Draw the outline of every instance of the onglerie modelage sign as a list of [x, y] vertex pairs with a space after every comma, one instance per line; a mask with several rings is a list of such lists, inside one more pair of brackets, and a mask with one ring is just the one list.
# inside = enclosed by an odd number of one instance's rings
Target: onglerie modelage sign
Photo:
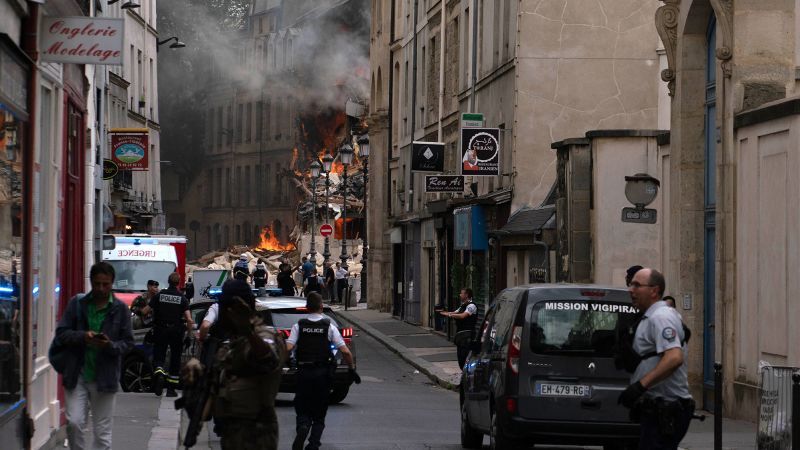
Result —
[[46, 61], [66, 63], [108, 65], [122, 65], [123, 58], [124, 19], [80, 17], [43, 17], [40, 32], [41, 40], [42, 60]]

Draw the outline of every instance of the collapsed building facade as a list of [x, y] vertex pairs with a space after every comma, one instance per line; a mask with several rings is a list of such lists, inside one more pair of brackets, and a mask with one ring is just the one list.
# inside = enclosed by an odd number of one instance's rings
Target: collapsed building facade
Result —
[[[257, 0], [252, 3], [241, 35], [233, 38], [232, 58], [219, 52], [213, 55], [204, 103], [205, 129], [202, 166], [180, 197], [168, 205], [168, 224], [189, 238], [189, 258], [194, 259], [213, 251], [239, 246], [283, 250], [310, 228], [308, 165], [327, 151], [334, 156], [339, 145], [350, 138], [350, 126], [344, 109], [349, 99], [360, 99], [356, 84], [368, 82], [358, 80], [358, 71], [341, 77], [334, 65], [344, 66], [346, 61], [325, 62], [325, 56], [335, 54], [336, 39], [324, 42], [325, 33], [346, 36], [361, 29], [368, 34], [368, 16], [363, 13], [364, 1], [307, 1]], [[365, 45], [362, 58], [366, 61], [368, 50]], [[325, 218], [321, 209], [317, 218]]]

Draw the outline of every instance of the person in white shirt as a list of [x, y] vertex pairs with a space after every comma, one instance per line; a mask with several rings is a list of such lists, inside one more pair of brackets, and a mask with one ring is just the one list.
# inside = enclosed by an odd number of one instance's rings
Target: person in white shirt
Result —
[[348, 269], [348, 265], [342, 265], [338, 261], [336, 264], [335, 277], [336, 281], [337, 297], [342, 304], [345, 300], [344, 296], [344, 292], [347, 287]]

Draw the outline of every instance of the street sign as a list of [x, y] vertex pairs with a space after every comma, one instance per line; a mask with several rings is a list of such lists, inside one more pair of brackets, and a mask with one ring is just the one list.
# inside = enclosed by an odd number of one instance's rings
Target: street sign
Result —
[[434, 172], [444, 172], [444, 143], [432, 142], [418, 142], [412, 142], [412, 162], [411, 171]]
[[319, 230], [320, 234], [324, 237], [330, 236], [333, 232], [333, 227], [328, 224], [324, 224], [320, 226]]
[[496, 176], [500, 174], [499, 167], [499, 155], [500, 151], [499, 136], [499, 129], [495, 128], [462, 128], [461, 133], [462, 175], [483, 176]]
[[460, 175], [429, 175], [425, 177], [425, 193], [448, 192], [463, 193], [464, 189], [464, 177]]
[[103, 175], [102, 180], [108, 180], [113, 179], [119, 172], [117, 164], [110, 159], [103, 159]]
[[479, 128], [484, 126], [484, 117], [482, 113], [462, 113], [461, 124], [461, 128]]
[[657, 210], [644, 208], [640, 209], [628, 207], [622, 208], [622, 221], [630, 223], [653, 224], [657, 223]]

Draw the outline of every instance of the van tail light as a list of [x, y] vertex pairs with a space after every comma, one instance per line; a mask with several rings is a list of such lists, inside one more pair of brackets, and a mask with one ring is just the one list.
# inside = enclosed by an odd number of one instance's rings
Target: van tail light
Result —
[[517, 399], [513, 397], [508, 397], [506, 400], [506, 409], [508, 413], [512, 414], [516, 414], [517, 410]]
[[513, 326], [512, 335], [508, 351], [508, 366], [512, 371], [517, 376], [519, 372], [519, 363], [521, 350], [522, 334], [522, 326]]

